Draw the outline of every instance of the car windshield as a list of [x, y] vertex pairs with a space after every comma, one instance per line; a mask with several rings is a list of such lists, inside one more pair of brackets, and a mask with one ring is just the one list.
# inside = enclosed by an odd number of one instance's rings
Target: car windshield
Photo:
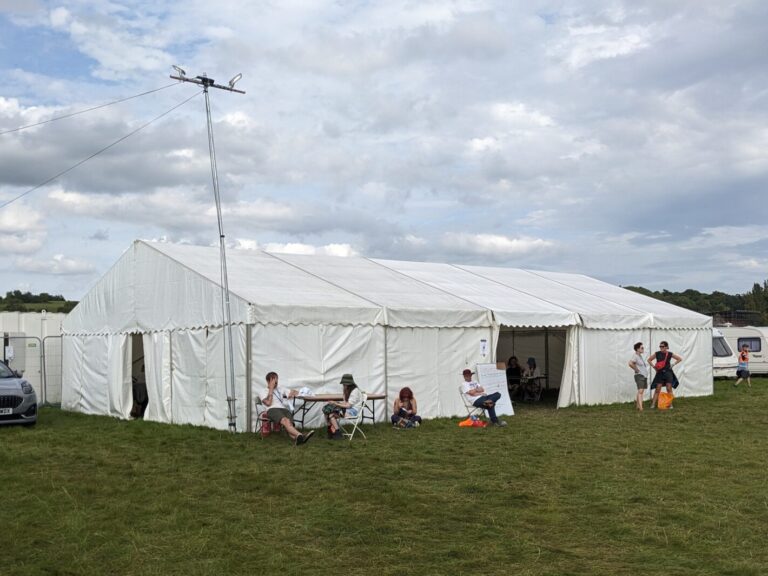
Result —
[[16, 376], [4, 363], [0, 362], [0, 378], [16, 378]]

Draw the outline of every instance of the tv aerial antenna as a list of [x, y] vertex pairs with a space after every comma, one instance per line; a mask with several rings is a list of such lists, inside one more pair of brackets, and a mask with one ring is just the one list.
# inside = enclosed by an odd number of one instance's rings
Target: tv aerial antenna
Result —
[[237, 432], [236, 395], [234, 369], [234, 356], [229, 285], [226, 258], [226, 245], [221, 206], [221, 202], [209, 95], [209, 88], [214, 88], [241, 94], [246, 92], [235, 88], [236, 83], [242, 78], [242, 74], [238, 73], [225, 85], [217, 84], [213, 78], [209, 78], [206, 73], [193, 77], [188, 77], [185, 70], [176, 65], [172, 65], [176, 75], [171, 74], [170, 78], [182, 82], [186, 82], [202, 86], [205, 99], [209, 153], [214, 196], [217, 216], [219, 236], [222, 314], [224, 319], [224, 336], [225, 340], [224, 353], [225, 387], [227, 386], [228, 425], [230, 432]]

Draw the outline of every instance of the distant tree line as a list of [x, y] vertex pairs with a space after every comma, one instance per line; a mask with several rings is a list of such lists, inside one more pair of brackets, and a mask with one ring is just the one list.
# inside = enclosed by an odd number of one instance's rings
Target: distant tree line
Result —
[[30, 292], [23, 292], [19, 290], [7, 291], [5, 297], [0, 296], [0, 311], [12, 311], [16, 312], [39, 311], [45, 309], [52, 312], [62, 312], [66, 313], [72, 310], [78, 303], [73, 301], [68, 301], [61, 295], [53, 295], [45, 292], [38, 294], [33, 294]]
[[715, 291], [709, 294], [690, 289], [680, 292], [672, 292], [667, 290], [653, 291], [641, 287], [627, 286], [625, 288], [663, 301], [723, 320], [733, 320], [739, 324], [739, 319], [743, 319], [743, 323], [755, 324], [764, 326], [768, 325], [768, 279], [761, 284], [755, 283], [751, 291], [744, 294], [730, 295], [719, 291]]

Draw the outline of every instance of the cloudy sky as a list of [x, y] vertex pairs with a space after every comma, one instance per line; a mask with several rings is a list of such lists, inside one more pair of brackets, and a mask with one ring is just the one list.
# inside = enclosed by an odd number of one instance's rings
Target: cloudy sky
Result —
[[[224, 1], [0, 0], [0, 205], [26, 195], [0, 209], [0, 293], [16, 289], [54, 292], [78, 300], [136, 238], [209, 245], [218, 242], [207, 142], [204, 100], [194, 85], [170, 81], [171, 64], [179, 64], [191, 77], [204, 73], [222, 83], [241, 71], [243, 95], [214, 90], [211, 99], [225, 229], [231, 247], [505, 266], [584, 273], [619, 285], [640, 285], [654, 289], [744, 292], [768, 277], [768, 8], [764, 0], [597, 1], [427, 0], [230, 0]], [[168, 88], [112, 106], [22, 130], [15, 129], [172, 84]], [[147, 124], [140, 131], [42, 187], [44, 182]], [[192, 96], [189, 102], [157, 120], [153, 120]]]

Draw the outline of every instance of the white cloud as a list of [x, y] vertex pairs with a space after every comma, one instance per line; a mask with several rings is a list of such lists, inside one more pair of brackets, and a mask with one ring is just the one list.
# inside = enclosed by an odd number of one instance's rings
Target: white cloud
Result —
[[47, 237], [47, 231], [43, 223], [41, 213], [18, 201], [0, 210], [0, 253], [5, 255], [30, 254], [39, 250], [44, 244]]
[[552, 51], [553, 55], [563, 58], [568, 67], [572, 69], [579, 69], [597, 61], [629, 55], [646, 48], [650, 46], [654, 35], [650, 29], [638, 25], [622, 26], [592, 25], [572, 26], [569, 30], [569, 36]]
[[267, 252], [293, 254], [310, 255], [317, 254], [346, 257], [357, 256], [358, 252], [351, 246], [347, 244], [331, 244], [323, 246], [316, 246], [300, 243], [265, 243], [262, 248]]
[[550, 250], [556, 245], [551, 241], [539, 238], [523, 237], [512, 238], [507, 236], [490, 234], [476, 234], [461, 233], [457, 234], [447, 234], [442, 239], [443, 246], [459, 252], [494, 257], [502, 256], [504, 257], [525, 255]]
[[524, 103], [517, 102], [511, 103], [497, 103], [492, 105], [491, 110], [492, 117], [511, 126], [532, 127], [547, 127], [554, 126], [555, 122], [551, 117], [536, 110], [529, 109]]
[[15, 265], [20, 270], [32, 273], [58, 275], [74, 275], [89, 274], [95, 270], [95, 265], [80, 259], [67, 257], [62, 254], [57, 254], [48, 260], [42, 260], [29, 257], [21, 257], [16, 260]]
[[699, 233], [685, 241], [677, 244], [677, 248], [683, 250], [700, 250], [704, 249], [715, 250], [721, 249], [732, 250], [736, 248], [758, 243], [762, 241], [768, 241], [768, 225], [748, 225], [744, 226], [721, 226], [705, 228]]

